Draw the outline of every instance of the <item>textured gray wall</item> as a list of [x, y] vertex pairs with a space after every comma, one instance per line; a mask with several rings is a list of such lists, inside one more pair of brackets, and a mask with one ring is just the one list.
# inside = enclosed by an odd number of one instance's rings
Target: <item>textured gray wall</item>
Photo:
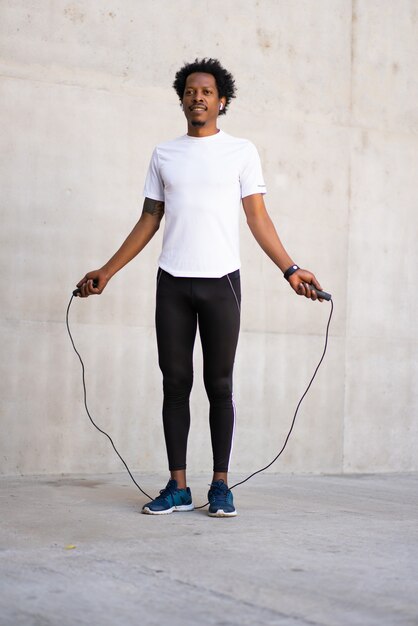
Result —
[[[282, 0], [193, 2], [189, 0], [0, 1], [1, 79], [1, 266], [2, 270], [1, 469], [4, 474], [114, 471], [122, 468], [107, 440], [91, 426], [83, 409], [79, 366], [65, 333], [64, 314], [72, 287], [85, 272], [106, 262], [141, 214], [143, 180], [154, 144], [185, 133], [185, 122], [170, 84], [179, 65], [198, 56], [216, 56], [237, 77], [238, 97], [220, 124], [225, 131], [254, 140], [262, 158], [268, 190], [267, 205], [287, 249], [298, 263], [313, 270], [336, 300], [328, 356], [302, 408], [288, 449], [271, 471], [358, 472], [417, 470], [417, 290], [412, 274], [417, 265], [418, 129], [418, 2], [414, 0]], [[140, 256], [114, 278], [102, 297], [73, 302], [71, 321], [75, 339], [86, 363], [90, 408], [97, 423], [109, 433], [132, 469], [165, 470], [166, 462], [161, 423], [161, 381], [157, 361], [153, 323], [156, 264], [162, 237], [161, 231]], [[258, 247], [242, 219], [243, 322], [236, 367], [237, 426], [231, 469], [248, 472], [268, 463], [282, 445], [296, 405], [321, 354], [329, 307], [294, 296], [278, 271]], [[198, 342], [188, 466], [193, 471], [211, 471], [207, 403], [201, 379], [201, 360]]]

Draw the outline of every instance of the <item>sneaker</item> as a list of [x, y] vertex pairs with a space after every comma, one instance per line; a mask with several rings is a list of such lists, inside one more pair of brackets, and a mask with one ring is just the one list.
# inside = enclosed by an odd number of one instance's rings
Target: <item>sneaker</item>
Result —
[[222, 479], [221, 480], [211, 483], [210, 489], [208, 493], [209, 506], [208, 515], [214, 517], [229, 517], [236, 516], [237, 513], [233, 503], [233, 496], [231, 491], [227, 486]]
[[160, 495], [150, 502], [145, 504], [142, 509], [142, 513], [156, 515], [168, 514], [177, 511], [190, 511], [194, 509], [190, 488], [184, 489], [178, 489], [176, 480], [170, 478], [165, 489], [160, 490]]

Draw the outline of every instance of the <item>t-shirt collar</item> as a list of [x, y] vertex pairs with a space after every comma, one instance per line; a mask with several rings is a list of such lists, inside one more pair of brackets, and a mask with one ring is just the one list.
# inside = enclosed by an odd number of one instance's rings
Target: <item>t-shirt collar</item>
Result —
[[222, 130], [220, 128], [219, 131], [215, 134], [203, 137], [197, 137], [191, 136], [187, 134], [183, 136], [185, 139], [193, 141], [204, 141], [206, 142], [215, 140], [219, 138], [224, 134]]

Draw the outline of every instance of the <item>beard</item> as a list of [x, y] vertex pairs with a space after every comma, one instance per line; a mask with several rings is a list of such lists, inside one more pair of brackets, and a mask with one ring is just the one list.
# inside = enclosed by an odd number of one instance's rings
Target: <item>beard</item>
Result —
[[205, 122], [201, 121], [192, 121], [191, 123], [193, 127], [203, 127], [205, 124]]

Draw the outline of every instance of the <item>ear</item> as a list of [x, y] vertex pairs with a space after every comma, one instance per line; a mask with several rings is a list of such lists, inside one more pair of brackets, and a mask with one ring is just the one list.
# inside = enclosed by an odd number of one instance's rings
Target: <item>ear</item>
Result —
[[224, 110], [226, 105], [226, 99], [227, 98], [224, 97], [220, 98], [219, 105], [220, 110]]

